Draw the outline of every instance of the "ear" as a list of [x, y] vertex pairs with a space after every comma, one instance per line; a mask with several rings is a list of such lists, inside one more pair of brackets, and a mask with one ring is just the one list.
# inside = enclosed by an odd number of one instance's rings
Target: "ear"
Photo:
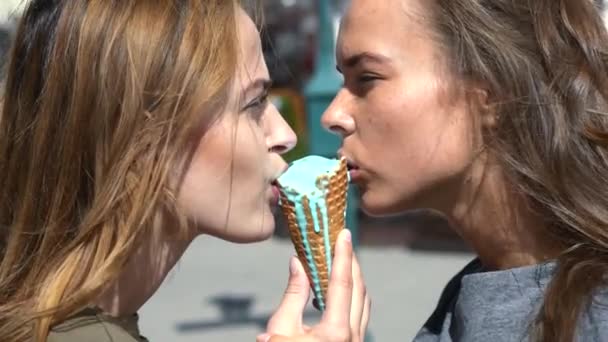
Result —
[[478, 113], [481, 123], [482, 129], [487, 130], [491, 130], [495, 129], [498, 123], [498, 114], [496, 111], [496, 107], [493, 103], [490, 98], [489, 91], [485, 87], [481, 87], [477, 85], [472, 88], [470, 94], [470, 98]]

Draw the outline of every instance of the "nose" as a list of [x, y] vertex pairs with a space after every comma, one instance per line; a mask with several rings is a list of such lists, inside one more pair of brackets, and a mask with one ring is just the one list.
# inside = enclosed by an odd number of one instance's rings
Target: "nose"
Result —
[[293, 129], [289, 126], [274, 105], [270, 104], [267, 115], [266, 126], [267, 137], [266, 141], [269, 151], [280, 154], [287, 153], [295, 147], [297, 143], [297, 137]]
[[326, 130], [342, 137], [343, 138], [353, 133], [355, 129], [355, 122], [353, 118], [350, 114], [350, 110], [348, 104], [348, 94], [346, 89], [339, 90], [339, 92], [321, 117], [321, 123]]

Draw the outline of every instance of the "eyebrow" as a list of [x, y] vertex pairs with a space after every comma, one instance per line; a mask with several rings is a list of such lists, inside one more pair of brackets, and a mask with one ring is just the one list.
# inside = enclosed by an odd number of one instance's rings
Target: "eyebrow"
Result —
[[[348, 68], [352, 68], [363, 62], [367, 61], [377, 63], [387, 63], [391, 61], [388, 57], [370, 52], [362, 52], [349, 57], [344, 60], [344, 66]], [[341, 71], [341, 67], [337, 66], [338, 71]]]
[[248, 93], [256, 89], [262, 88], [265, 92], [266, 91], [272, 88], [273, 82], [272, 80], [264, 78], [260, 78], [255, 80], [246, 87], [245, 92], [246, 93]]

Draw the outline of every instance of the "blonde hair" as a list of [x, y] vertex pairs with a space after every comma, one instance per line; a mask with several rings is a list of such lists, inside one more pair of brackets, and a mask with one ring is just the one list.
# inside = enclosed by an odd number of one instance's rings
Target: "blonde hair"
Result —
[[198, 0], [42, 1], [34, 0], [27, 7], [20, 22], [8, 66], [0, 128], [0, 341], [46, 341], [50, 327], [87, 306], [98, 296], [106, 284], [116, 278], [138, 246], [140, 238], [153, 234], [151, 221], [159, 210], [176, 211], [170, 175], [186, 163], [193, 139], [210, 125], [219, 113], [237, 64], [237, 0]]

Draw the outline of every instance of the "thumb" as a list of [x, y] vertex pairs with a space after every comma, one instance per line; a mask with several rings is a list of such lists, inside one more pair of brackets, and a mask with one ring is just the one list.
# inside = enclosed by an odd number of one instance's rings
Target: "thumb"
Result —
[[309, 284], [306, 274], [300, 262], [295, 256], [290, 261], [290, 273], [287, 287], [284, 293], [283, 298], [278, 308], [269, 321], [267, 331], [274, 334], [292, 335], [295, 333], [299, 333], [302, 326], [302, 317], [304, 309], [308, 301], [310, 293]]

